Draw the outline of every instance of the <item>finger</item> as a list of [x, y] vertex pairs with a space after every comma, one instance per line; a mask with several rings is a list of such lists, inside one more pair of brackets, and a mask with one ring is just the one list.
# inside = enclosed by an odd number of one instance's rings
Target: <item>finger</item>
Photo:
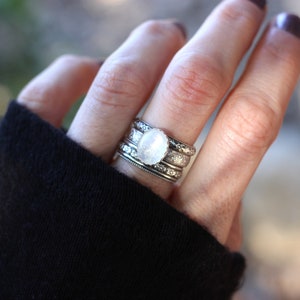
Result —
[[68, 133], [71, 138], [81, 144], [95, 154], [107, 161], [111, 159], [119, 141], [124, 135], [130, 123], [152, 93], [155, 86], [165, 68], [176, 51], [181, 47], [184, 42], [184, 37], [182, 31], [181, 26], [173, 21], [148, 21], [137, 28], [120, 48], [106, 60], [87, 95], [72, 124]]
[[[265, 12], [259, 6], [248, 0], [228, 0], [222, 2], [208, 18], [190, 42], [177, 53], [167, 70], [154, 97], [144, 115], [143, 119], [153, 126], [163, 129], [170, 135], [188, 144], [193, 144], [198, 136], [205, 123], [231, 85], [234, 74], [241, 59], [251, 44], [262, 22]], [[172, 185], [135, 168], [129, 167], [127, 163], [119, 160], [116, 165], [122, 172], [126, 172], [129, 176], [138, 178], [141, 183], [148, 186], [164, 198], [168, 197], [172, 189]]]
[[250, 61], [243, 77], [222, 108], [196, 161], [183, 184], [174, 196], [173, 202], [180, 210], [184, 211], [194, 219], [205, 226], [223, 243], [227, 240], [234, 215], [240, 200], [251, 178], [264, 154], [275, 138], [279, 131], [288, 102], [299, 78], [300, 66], [300, 18], [284, 14], [278, 16], [275, 23], [269, 28], [260, 42]]
[[225, 245], [228, 248], [232, 251], [239, 251], [241, 247], [242, 241], [242, 226], [241, 221], [242, 207], [242, 203], [240, 202], [235, 213], [235, 215], [229, 232]]
[[86, 93], [98, 71], [100, 66], [99, 62], [91, 58], [68, 55], [64, 55], [56, 60], [45, 70], [30, 82], [20, 93], [17, 101], [53, 125], [53, 126], [60, 127], [63, 119], [69, 110], [72, 104], [81, 96]]

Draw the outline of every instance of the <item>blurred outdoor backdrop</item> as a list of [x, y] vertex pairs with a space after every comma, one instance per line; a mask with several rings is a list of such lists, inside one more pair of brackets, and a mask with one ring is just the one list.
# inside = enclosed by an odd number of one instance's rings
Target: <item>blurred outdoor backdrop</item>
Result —
[[[93, 56], [100, 59], [109, 55], [127, 36], [134, 27], [143, 21], [152, 18], [176, 18], [185, 24], [191, 37], [214, 6], [221, 1], [217, 0], [72, 0], [0, 0], [0, 116], [4, 114], [8, 101], [16, 96], [21, 87], [59, 55], [70, 53]], [[289, 108], [282, 131], [261, 165], [244, 197], [244, 245], [243, 249], [248, 261], [248, 273], [242, 290], [235, 299], [256, 299], [261, 300], [300, 299], [300, 86], [299, 84]], [[300, 14], [300, 0], [270, 0], [267, 19], [282, 11], [287, 11]], [[67, 127], [71, 119], [70, 115], [66, 121]]]

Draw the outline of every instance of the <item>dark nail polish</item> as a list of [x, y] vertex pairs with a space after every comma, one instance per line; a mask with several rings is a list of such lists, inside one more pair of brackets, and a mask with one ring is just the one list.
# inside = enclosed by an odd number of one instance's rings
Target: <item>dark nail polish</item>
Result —
[[275, 22], [275, 27], [286, 31], [290, 33], [299, 38], [300, 38], [300, 19], [298, 16], [290, 14], [284, 13], [277, 15]]
[[266, 5], [266, 0], [248, 0], [250, 1], [258, 6], [259, 8], [264, 9]]
[[98, 63], [98, 64], [100, 68], [103, 64], [105, 60], [99, 60]]
[[186, 37], [187, 39], [187, 31], [185, 26], [181, 23], [177, 21], [173, 22], [173, 23], [181, 32], [185, 39]]

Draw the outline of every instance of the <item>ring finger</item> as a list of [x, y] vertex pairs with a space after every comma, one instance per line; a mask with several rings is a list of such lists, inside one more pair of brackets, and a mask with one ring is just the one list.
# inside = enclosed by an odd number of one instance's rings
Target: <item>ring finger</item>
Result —
[[[251, 44], [260, 26], [264, 16], [264, 10], [260, 4], [264, 1], [234, 0], [228, 0], [221, 3], [208, 18], [190, 42], [177, 53], [167, 70], [154, 97], [144, 115], [143, 120], [156, 127], [163, 129], [170, 135], [188, 144], [193, 144], [208, 118], [221, 100], [231, 85], [234, 74], [241, 59]], [[119, 170], [132, 177], [138, 177], [140, 182], [149, 187], [166, 200], [172, 191], [172, 184], [161, 180], [146, 173], [129, 165], [126, 161], [119, 159], [115, 165]]]
[[89, 150], [106, 161], [110, 161], [116, 148], [118, 143], [125, 133], [131, 121], [148, 99], [161, 76], [162, 73], [177, 50], [182, 46], [185, 41], [184, 33], [181, 25], [171, 20], [167, 21], [149, 21], [141, 25], [133, 32], [122, 46], [105, 61], [93, 83], [68, 132], [68, 136]]

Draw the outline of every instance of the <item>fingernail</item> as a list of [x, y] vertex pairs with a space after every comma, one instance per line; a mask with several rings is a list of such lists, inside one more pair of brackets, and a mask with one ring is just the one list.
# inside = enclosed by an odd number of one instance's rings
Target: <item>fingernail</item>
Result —
[[185, 26], [181, 23], [177, 21], [174, 21], [173, 23], [181, 32], [184, 38], [187, 38], [187, 30]]
[[266, 0], [248, 0], [250, 1], [258, 6], [259, 8], [264, 9], [266, 5]]
[[98, 63], [98, 64], [100, 68], [103, 64], [105, 60], [99, 60]]
[[286, 13], [282, 13], [277, 16], [275, 21], [274, 26], [278, 28], [286, 31], [290, 33], [299, 38], [300, 38], [300, 18], [296, 15], [294, 15]]

